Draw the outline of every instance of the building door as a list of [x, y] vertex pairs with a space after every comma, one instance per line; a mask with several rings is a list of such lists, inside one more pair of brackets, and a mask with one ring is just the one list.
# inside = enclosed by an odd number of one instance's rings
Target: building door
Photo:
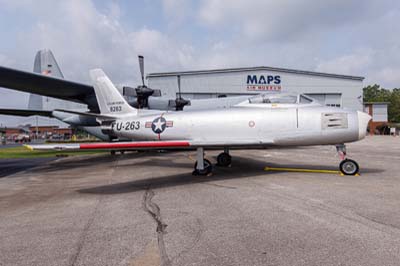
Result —
[[325, 105], [328, 106], [337, 107], [341, 107], [341, 94], [326, 94], [325, 97]]

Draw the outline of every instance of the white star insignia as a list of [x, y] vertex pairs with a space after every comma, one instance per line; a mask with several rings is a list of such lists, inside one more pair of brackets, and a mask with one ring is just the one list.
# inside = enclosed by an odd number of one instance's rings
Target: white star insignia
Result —
[[155, 130], [162, 130], [162, 127], [165, 123], [166, 122], [162, 122], [160, 117], [157, 121], [157, 122], [154, 123], [155, 127]]

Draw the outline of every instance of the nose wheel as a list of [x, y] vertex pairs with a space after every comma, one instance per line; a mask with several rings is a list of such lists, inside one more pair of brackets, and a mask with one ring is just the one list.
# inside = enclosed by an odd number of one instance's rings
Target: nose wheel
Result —
[[359, 166], [356, 161], [349, 159], [345, 159], [343, 160], [342, 160], [339, 166], [341, 173], [343, 173], [345, 175], [356, 175], [359, 171]]
[[204, 159], [203, 164], [204, 164], [204, 168], [202, 169], [198, 169], [198, 164], [197, 160], [196, 163], [194, 165], [194, 171], [191, 173], [194, 175], [207, 175], [211, 173], [212, 171], [212, 165], [210, 161], [206, 159]]
[[346, 158], [346, 146], [343, 144], [336, 146], [337, 151], [341, 159], [341, 161], [339, 165], [340, 172], [345, 175], [355, 175], [359, 173], [359, 166], [357, 162], [351, 159]]
[[197, 160], [194, 165], [194, 171], [191, 173], [194, 175], [207, 175], [211, 174], [212, 170], [212, 165], [210, 161], [204, 158], [204, 150], [202, 147], [198, 147], [200, 148], [197, 148]]

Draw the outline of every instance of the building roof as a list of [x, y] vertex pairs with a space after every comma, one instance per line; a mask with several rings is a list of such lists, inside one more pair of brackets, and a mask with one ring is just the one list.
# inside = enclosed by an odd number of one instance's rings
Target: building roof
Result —
[[362, 104], [384, 104], [388, 105], [390, 102], [365, 102]]
[[184, 75], [212, 74], [223, 73], [227, 73], [249, 71], [273, 71], [289, 73], [295, 74], [306, 75], [320, 76], [324, 77], [344, 79], [358, 80], [360, 81], [364, 80], [364, 77], [358, 76], [343, 75], [309, 71], [292, 69], [281, 68], [264, 66], [260, 66], [256, 67], [231, 68], [204, 70], [186, 71], [170, 72], [150, 73], [145, 78], [158, 77]]

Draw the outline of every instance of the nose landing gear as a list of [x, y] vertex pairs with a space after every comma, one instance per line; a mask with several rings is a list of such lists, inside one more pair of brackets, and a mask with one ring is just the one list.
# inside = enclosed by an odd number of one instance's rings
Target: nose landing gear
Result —
[[212, 165], [210, 161], [206, 159], [204, 159], [204, 150], [202, 147], [198, 147], [200, 148], [197, 148], [197, 160], [195, 164], [194, 165], [194, 170], [192, 173], [192, 175], [208, 175], [212, 173]]
[[342, 160], [339, 166], [341, 173], [345, 175], [354, 175], [358, 174], [359, 170], [359, 167], [356, 161], [349, 159], [344, 159], [346, 160]]
[[217, 166], [226, 167], [230, 166], [232, 161], [232, 158], [229, 153], [229, 149], [230, 148], [226, 147], [224, 148], [224, 152], [220, 153], [217, 157]]
[[207, 175], [211, 173], [212, 173], [212, 165], [210, 161], [206, 159], [204, 159], [204, 164], [203, 169], [198, 169], [198, 164], [197, 160], [194, 166], [194, 171], [191, 173], [194, 175]]
[[339, 155], [341, 159], [341, 161], [339, 165], [340, 172], [345, 175], [354, 175], [358, 174], [359, 170], [359, 166], [356, 161], [346, 158], [346, 146], [343, 144], [339, 145], [336, 145], [336, 148]]

